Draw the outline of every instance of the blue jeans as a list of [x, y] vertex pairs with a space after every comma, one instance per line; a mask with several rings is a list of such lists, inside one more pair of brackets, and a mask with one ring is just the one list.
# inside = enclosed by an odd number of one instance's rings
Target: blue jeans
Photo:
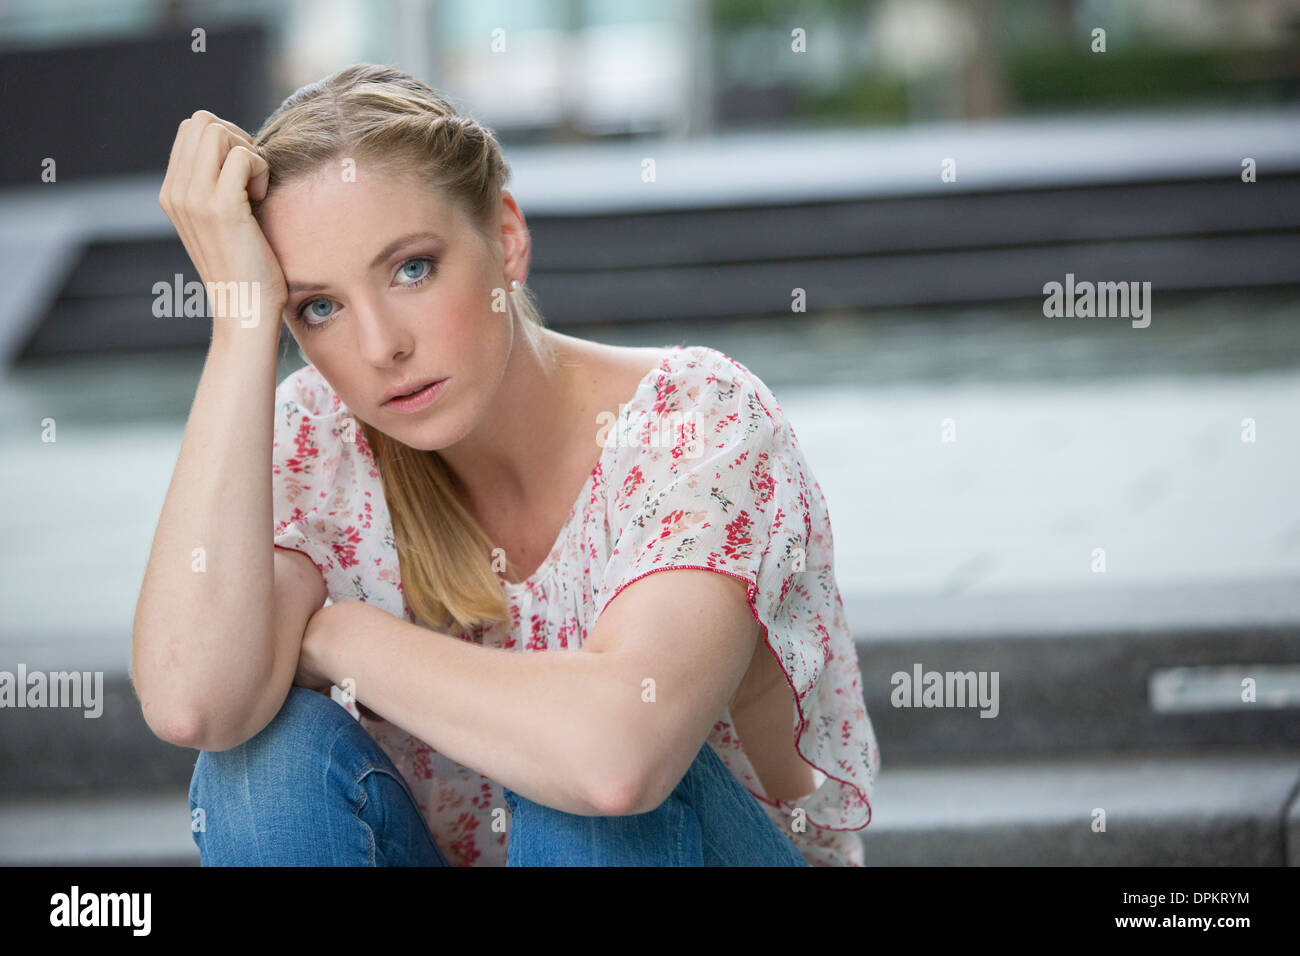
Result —
[[[256, 737], [227, 751], [199, 753], [189, 791], [193, 835], [203, 866], [448, 866], [400, 773], [373, 737], [339, 704], [323, 694], [294, 685], [278, 715]], [[808, 866], [798, 849], [706, 743], [672, 794], [653, 812], [621, 816], [582, 816], [537, 804], [502, 787], [510, 813], [507, 862], [508, 866]]]

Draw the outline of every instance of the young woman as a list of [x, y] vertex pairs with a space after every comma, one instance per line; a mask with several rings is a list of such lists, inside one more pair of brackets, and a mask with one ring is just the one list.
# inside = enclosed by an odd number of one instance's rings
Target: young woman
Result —
[[[549, 331], [525, 289], [531, 241], [495, 137], [425, 84], [391, 68], [362, 63], [294, 92], [255, 136], [202, 110], [180, 125], [160, 198], [205, 283], [237, 282], [259, 306], [262, 322], [214, 304], [213, 336], [141, 590], [133, 634], [133, 679], [148, 724], [163, 739], [200, 750], [189, 795], [204, 865], [858, 865], [878, 754], [832, 564], [832, 534], [824, 499], [775, 397], [750, 370], [705, 345], [628, 350]], [[281, 317], [308, 365], [274, 385]]]

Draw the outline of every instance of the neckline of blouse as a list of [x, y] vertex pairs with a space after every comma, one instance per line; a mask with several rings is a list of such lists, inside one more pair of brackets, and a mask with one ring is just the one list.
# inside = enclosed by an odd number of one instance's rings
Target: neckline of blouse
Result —
[[[553, 570], [559, 553], [566, 542], [575, 518], [585, 511], [585, 500], [589, 496], [591, 487], [604, 464], [607, 456], [616, 443], [606, 441], [596, 463], [587, 476], [570, 509], [569, 514], [541, 565], [527, 578], [519, 582], [501, 581], [506, 594], [514, 595], [536, 586], [549, 577]], [[637, 403], [643, 387], [663, 370], [664, 362], [660, 362], [641, 379], [629, 401], [624, 404], [615, 425], [617, 435], [624, 426], [624, 419]], [[684, 345], [667, 346], [670, 358], [675, 358], [678, 352], [693, 347]]]

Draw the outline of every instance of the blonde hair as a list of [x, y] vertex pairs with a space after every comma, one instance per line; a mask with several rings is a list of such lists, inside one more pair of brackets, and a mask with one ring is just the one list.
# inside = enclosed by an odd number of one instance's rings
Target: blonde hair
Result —
[[[415, 175], [432, 190], [439, 190], [466, 213], [487, 242], [499, 217], [503, 188], [511, 171], [492, 132], [468, 116], [458, 114], [446, 98], [424, 83], [394, 68], [365, 63], [350, 66], [294, 92], [268, 117], [253, 142], [269, 166], [268, 197], [280, 185], [350, 157], [368, 169]], [[466, 628], [508, 617], [503, 589], [491, 561], [492, 541], [463, 505], [453, 475], [437, 452], [414, 449], [358, 419], [361, 430], [374, 455], [392, 522], [405, 600], [413, 613], [431, 628], [447, 627], [454, 621]], [[544, 320], [527, 287], [509, 296], [522, 319], [521, 330], [546, 362], [555, 359], [542, 334]]]

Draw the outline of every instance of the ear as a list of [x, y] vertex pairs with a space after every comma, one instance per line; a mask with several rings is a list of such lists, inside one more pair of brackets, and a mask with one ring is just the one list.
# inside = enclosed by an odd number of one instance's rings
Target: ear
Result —
[[531, 241], [524, 215], [511, 191], [503, 187], [502, 192], [501, 225], [501, 237], [504, 254], [504, 270], [511, 277], [525, 281], [528, 273], [531, 249]]

